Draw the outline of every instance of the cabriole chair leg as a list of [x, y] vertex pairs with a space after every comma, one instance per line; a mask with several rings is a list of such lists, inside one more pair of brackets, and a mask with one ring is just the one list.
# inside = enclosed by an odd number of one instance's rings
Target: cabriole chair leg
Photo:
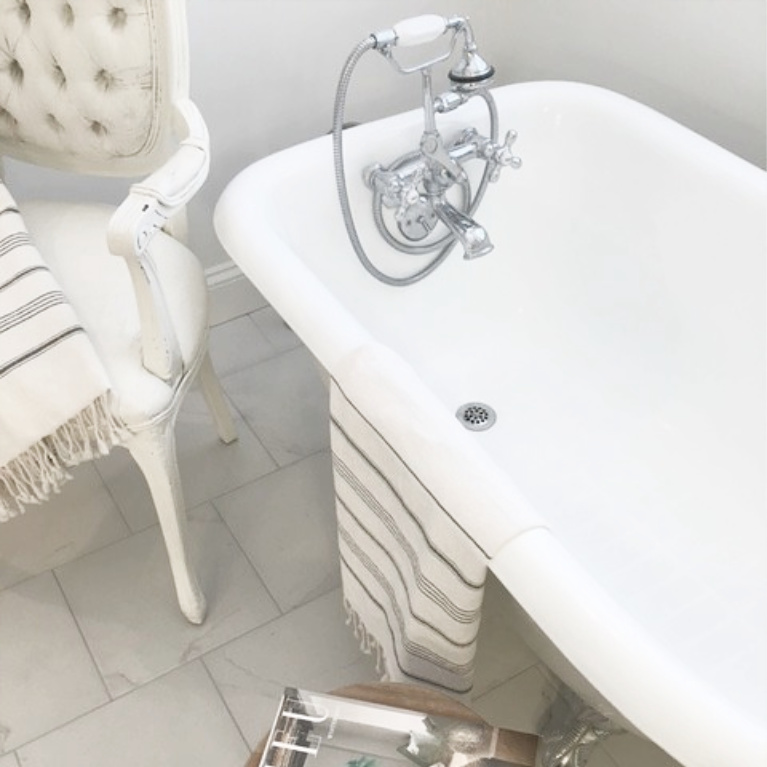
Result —
[[217, 432], [222, 442], [228, 444], [236, 440], [238, 435], [218, 377], [213, 368], [209, 353], [205, 352], [199, 372], [199, 380], [203, 395], [214, 420]]
[[126, 446], [143, 473], [148, 485], [158, 516], [169, 559], [180, 608], [182, 612], [191, 623], [198, 624], [203, 622], [206, 612], [206, 601], [191, 564], [187, 543], [187, 521], [176, 457], [173, 417], [162, 423], [134, 434]]

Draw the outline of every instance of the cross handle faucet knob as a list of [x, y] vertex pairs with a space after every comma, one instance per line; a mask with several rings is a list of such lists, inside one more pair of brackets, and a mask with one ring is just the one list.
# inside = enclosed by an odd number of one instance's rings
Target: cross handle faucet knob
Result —
[[399, 190], [399, 197], [395, 219], [399, 222], [403, 221], [407, 215], [409, 210], [421, 200], [420, 186], [423, 180], [424, 173], [422, 168], [418, 168], [410, 179], [403, 182]]
[[494, 165], [490, 177], [491, 182], [497, 181], [503, 167], [510, 166], [515, 169], [519, 169], [522, 164], [522, 160], [518, 156], [514, 155], [511, 148], [517, 137], [516, 131], [511, 130], [507, 132], [504, 143], [494, 146], [489, 160]]

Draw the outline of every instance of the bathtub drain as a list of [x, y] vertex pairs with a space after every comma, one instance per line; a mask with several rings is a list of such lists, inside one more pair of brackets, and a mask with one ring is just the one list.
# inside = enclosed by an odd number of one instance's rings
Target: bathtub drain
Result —
[[496, 420], [496, 413], [489, 405], [478, 402], [471, 402], [465, 404], [457, 409], [456, 416], [463, 426], [470, 430], [477, 431], [482, 431], [488, 429], [493, 426]]

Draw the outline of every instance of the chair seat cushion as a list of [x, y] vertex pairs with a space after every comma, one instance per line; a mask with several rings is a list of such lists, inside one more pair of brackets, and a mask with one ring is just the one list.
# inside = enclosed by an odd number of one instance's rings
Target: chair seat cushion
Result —
[[[114, 410], [129, 428], [138, 428], [167, 411], [172, 404], [180, 382], [165, 382], [147, 371], [142, 365], [139, 318], [131, 279], [125, 260], [109, 252], [106, 239], [107, 225], [115, 209], [109, 206], [40, 201], [19, 205], [32, 238], [74, 309], [101, 358], [109, 377], [114, 395]], [[169, 235], [160, 232], [151, 240], [150, 253], [178, 341], [185, 370], [193, 368], [207, 347], [207, 289], [202, 266], [191, 251]]]

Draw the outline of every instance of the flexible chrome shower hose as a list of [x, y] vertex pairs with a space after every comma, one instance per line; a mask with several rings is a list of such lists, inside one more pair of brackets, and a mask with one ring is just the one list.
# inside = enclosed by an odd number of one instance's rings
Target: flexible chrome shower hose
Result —
[[346, 96], [353, 72], [358, 62], [365, 53], [376, 46], [376, 38], [371, 35], [356, 46], [344, 65], [337, 89], [333, 120], [333, 136], [335, 179], [346, 230], [357, 257], [367, 272], [383, 283], [393, 286], [406, 286], [414, 283], [426, 276], [437, 267], [447, 254], [440, 252], [427, 266], [411, 275], [404, 277], [393, 277], [381, 271], [368, 259], [360, 240], [352, 216], [345, 176], [343, 153], [343, 130]]
[[[345, 106], [348, 89], [355, 67], [365, 53], [375, 48], [377, 43], [375, 36], [371, 35], [354, 48], [343, 67], [337, 88], [334, 108], [332, 136], [333, 140], [335, 179], [344, 222], [350, 241], [359, 260], [368, 273], [383, 283], [393, 286], [407, 286], [419, 281], [436, 269], [445, 259], [456, 242], [452, 238], [427, 265], [410, 275], [402, 277], [393, 277], [379, 270], [369, 259], [362, 245], [353, 220], [346, 182], [343, 152], [343, 131]], [[476, 92], [482, 96], [486, 103], [490, 114], [491, 140], [497, 143], [498, 131], [497, 112], [493, 98], [484, 88]], [[487, 163], [477, 191], [467, 210], [468, 215], [472, 216], [483, 197], [489, 181], [491, 172], [490, 164]], [[374, 206], [374, 215], [377, 226], [388, 242], [392, 238], [385, 236], [385, 228], [379, 211], [375, 210], [378, 206]]]

